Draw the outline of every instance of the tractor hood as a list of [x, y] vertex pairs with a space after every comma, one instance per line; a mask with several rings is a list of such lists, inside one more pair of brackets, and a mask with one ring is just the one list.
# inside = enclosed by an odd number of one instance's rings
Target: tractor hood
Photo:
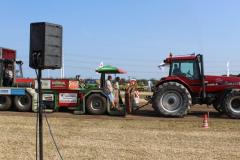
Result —
[[225, 76], [216, 76], [206, 75], [205, 77], [205, 81], [209, 84], [213, 84], [224, 85], [222, 84], [229, 85], [240, 85], [240, 77], [230, 76], [229, 77]]

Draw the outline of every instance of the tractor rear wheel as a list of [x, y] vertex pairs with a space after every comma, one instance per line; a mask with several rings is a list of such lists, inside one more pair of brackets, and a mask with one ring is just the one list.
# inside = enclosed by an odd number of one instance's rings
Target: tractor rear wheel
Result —
[[236, 91], [233, 91], [226, 95], [225, 100], [224, 98], [224, 103], [225, 111], [228, 116], [232, 118], [238, 118], [239, 120], [240, 116], [240, 92]]
[[31, 97], [28, 93], [26, 95], [20, 96], [15, 96], [14, 98], [14, 102], [15, 106], [18, 111], [26, 112], [31, 110], [32, 106], [32, 102]]
[[166, 116], [180, 117], [184, 117], [187, 113], [187, 112], [190, 107], [192, 103], [192, 101], [191, 96], [189, 92], [182, 84], [175, 82], [166, 82], [158, 87], [158, 89], [154, 95], [153, 98], [153, 108], [160, 114]]
[[92, 94], [87, 98], [86, 105], [86, 106], [88, 113], [95, 115], [98, 115], [105, 114], [107, 110], [107, 105], [106, 98], [99, 94]]
[[10, 96], [2, 95], [0, 95], [0, 111], [5, 111], [9, 109], [10, 109], [11, 105], [12, 105], [12, 101]]

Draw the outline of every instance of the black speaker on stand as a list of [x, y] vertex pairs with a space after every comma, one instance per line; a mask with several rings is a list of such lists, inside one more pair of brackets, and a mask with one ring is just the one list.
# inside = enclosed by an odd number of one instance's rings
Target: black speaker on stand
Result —
[[62, 66], [62, 26], [60, 25], [49, 23], [44, 22], [40, 22], [38, 23], [31, 23], [30, 28], [30, 48], [29, 65], [31, 68], [38, 69], [60, 69]]
[[[39, 159], [43, 160], [43, 130], [42, 117], [43, 109], [41, 85], [42, 71], [44, 69], [60, 69], [62, 66], [62, 26], [60, 25], [44, 22], [39, 22], [37, 23], [31, 23], [30, 26], [30, 43], [29, 62], [29, 66], [34, 69], [38, 70], [37, 78], [38, 82], [38, 105], [39, 103], [38, 110], [37, 114], [38, 113], [37, 117], [38, 121], [38, 137], [35, 138], [38, 139], [39, 136], [39, 141], [37, 140], [38, 144], [36, 144], [36, 155], [39, 155]], [[39, 154], [37, 152], [39, 146]]]

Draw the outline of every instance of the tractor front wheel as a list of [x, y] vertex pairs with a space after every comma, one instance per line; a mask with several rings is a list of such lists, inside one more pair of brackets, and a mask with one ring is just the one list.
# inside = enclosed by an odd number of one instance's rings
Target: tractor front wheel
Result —
[[92, 94], [87, 98], [86, 105], [86, 106], [88, 113], [95, 115], [98, 115], [105, 114], [107, 110], [107, 105], [106, 98], [99, 94]]
[[184, 117], [187, 113], [187, 112], [190, 107], [192, 103], [191, 96], [189, 92], [182, 84], [175, 82], [166, 82], [158, 87], [158, 89], [154, 95], [153, 98], [153, 108], [160, 114], [164, 116], [180, 117]]
[[240, 117], [240, 92], [236, 91], [234, 91], [226, 95], [225, 100], [224, 98], [224, 103], [225, 111], [228, 116], [232, 118], [236, 118], [239, 119]]

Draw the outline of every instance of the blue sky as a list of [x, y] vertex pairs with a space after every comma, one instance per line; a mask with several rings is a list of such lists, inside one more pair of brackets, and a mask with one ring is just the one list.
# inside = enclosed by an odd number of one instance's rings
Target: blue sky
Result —
[[[156, 66], [171, 52], [178, 55], [183, 54], [200, 53], [204, 55], [205, 61], [205, 71], [209, 74], [226, 74], [226, 64], [229, 60], [231, 73], [236, 74], [240, 73], [240, 9], [240, 1], [228, 0], [203, 0], [199, 1], [195, 0], [125, 0], [118, 1], [102, 0], [43, 0], [39, 1], [33, 0], [6, 0], [1, 2], [0, 17], [1, 22], [0, 29], [0, 46], [10, 48], [16, 49], [18, 53], [18, 59], [24, 60], [24, 72], [26, 77], [35, 77], [33, 70], [28, 67], [29, 43], [29, 26], [31, 22], [45, 21], [60, 24], [62, 25], [64, 30], [63, 43], [63, 48], [65, 71], [65, 75], [69, 77], [78, 74], [86, 78], [96, 78], [99, 76], [93, 71], [102, 60], [104, 64], [110, 64], [124, 68], [129, 73], [124, 77], [147, 78], [154, 78], [158, 79], [164, 75]], [[60, 76], [60, 71], [51, 71], [49, 72], [44, 71], [44, 77], [49, 73], [52, 76]]]

